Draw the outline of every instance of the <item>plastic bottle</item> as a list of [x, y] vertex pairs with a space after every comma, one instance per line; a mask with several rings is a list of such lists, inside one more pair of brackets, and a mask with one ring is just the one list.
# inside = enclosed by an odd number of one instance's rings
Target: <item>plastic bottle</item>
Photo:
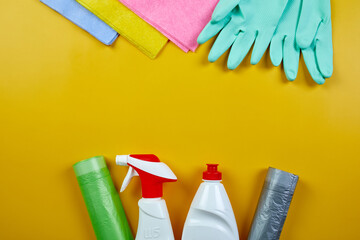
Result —
[[155, 155], [149, 154], [144, 154], [140, 155], [118, 155], [116, 158], [116, 165], [129, 166], [129, 169], [121, 188], [121, 192], [124, 191], [131, 180], [133, 176], [139, 176], [141, 180], [142, 190], [142, 199], [140, 199], [138, 203], [139, 207], [139, 219], [136, 240], [148, 240], [152, 239], [161, 240], [173, 240], [174, 236], [165, 200], [162, 198], [163, 194], [163, 190], [162, 186], [164, 182], [172, 182], [177, 181], [177, 178], [168, 166], [160, 161]]
[[182, 237], [182, 240], [238, 240], [239, 238], [237, 226], [235, 218], [231, 204], [224, 187], [221, 182], [222, 178], [221, 172], [217, 171], [218, 164], [207, 164], [207, 171], [203, 172], [203, 180], [194, 198], [189, 211], [185, 224]]

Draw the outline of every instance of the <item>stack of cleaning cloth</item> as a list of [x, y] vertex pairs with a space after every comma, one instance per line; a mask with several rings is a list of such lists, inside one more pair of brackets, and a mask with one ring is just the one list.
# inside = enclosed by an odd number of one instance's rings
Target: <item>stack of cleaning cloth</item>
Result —
[[40, 0], [93, 35], [102, 42], [109, 45], [114, 41], [119, 34], [125, 38], [145, 54], [153, 59], [158, 55], [169, 39], [186, 52], [190, 51], [195, 51], [198, 45], [196, 39], [201, 31], [211, 18], [211, 14], [219, 0], [165, 0], [158, 1], [152, 0], [65, 0]]

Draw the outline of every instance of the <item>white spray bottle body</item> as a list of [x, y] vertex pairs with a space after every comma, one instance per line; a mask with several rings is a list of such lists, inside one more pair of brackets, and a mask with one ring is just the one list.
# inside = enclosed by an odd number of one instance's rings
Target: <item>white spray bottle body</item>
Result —
[[221, 180], [203, 180], [193, 200], [185, 223], [182, 238], [182, 240], [238, 240], [239, 236], [236, 221], [230, 201]]
[[162, 240], [174, 240], [174, 236], [169, 215], [168, 212], [165, 200], [161, 198], [143, 198], [138, 201], [139, 209], [139, 219], [136, 240], [147, 240], [151, 239]]

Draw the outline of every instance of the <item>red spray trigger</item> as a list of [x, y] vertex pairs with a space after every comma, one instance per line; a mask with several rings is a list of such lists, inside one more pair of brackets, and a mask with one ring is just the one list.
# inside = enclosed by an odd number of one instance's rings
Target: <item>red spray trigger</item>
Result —
[[141, 180], [142, 192], [142, 198], [159, 198], [163, 196], [163, 191], [162, 184], [165, 182], [174, 182], [178, 180], [175, 175], [167, 165], [159, 161], [158, 157], [152, 154], [134, 154], [130, 155], [127, 155], [127, 165], [134, 169], [139, 176]]
[[207, 164], [207, 171], [204, 171], [203, 174], [203, 180], [222, 180], [222, 174], [217, 169], [218, 164]]
[[163, 183], [166, 182], [173, 182], [177, 181], [177, 179], [160, 177], [155, 175], [150, 174], [147, 172], [141, 170], [133, 166], [134, 168], [138, 173], [141, 180], [142, 192], [142, 197], [145, 198], [159, 198], [163, 196]]

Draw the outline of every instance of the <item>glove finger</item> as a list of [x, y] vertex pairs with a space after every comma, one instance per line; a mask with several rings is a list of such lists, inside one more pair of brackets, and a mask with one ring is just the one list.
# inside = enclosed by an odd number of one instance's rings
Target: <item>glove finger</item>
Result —
[[318, 19], [319, 20], [315, 21], [306, 20], [306, 23], [303, 23], [299, 22], [299, 25], [297, 29], [296, 36], [296, 41], [297, 45], [301, 48], [309, 48], [314, 40], [319, 25], [321, 21]]
[[257, 36], [255, 42], [252, 53], [251, 60], [251, 64], [255, 65], [256, 64], [260, 61], [264, 53], [268, 47], [274, 32], [275, 31], [260, 31]]
[[229, 22], [230, 18], [228, 18], [230, 17], [226, 18], [221, 21], [213, 23], [211, 21], [207, 24], [199, 35], [197, 39], [198, 44], [202, 44], [206, 42], [220, 32], [226, 25]]
[[277, 35], [273, 37], [270, 44], [270, 57], [271, 61], [274, 66], [279, 66], [283, 58], [283, 43], [285, 36], [281, 35]]
[[326, 78], [332, 77], [331, 76], [333, 72], [333, 55], [332, 36], [331, 21], [327, 22], [329, 23], [324, 23], [320, 24], [320, 25], [317, 38], [315, 51], [316, 55], [317, 64], [322, 75]]
[[296, 33], [296, 41], [297, 45], [301, 48], [309, 48], [314, 39], [321, 20], [318, 16], [313, 14], [313, 11], [315, 11], [312, 1], [314, 0], [304, 0], [302, 4], [302, 8], [301, 10], [300, 17]]
[[315, 57], [315, 53], [313, 48], [308, 48], [304, 49], [301, 49], [301, 51], [303, 55], [305, 63], [310, 74], [314, 81], [319, 84], [323, 84], [325, 81], [324, 77], [321, 74], [317, 66]]
[[211, 49], [209, 54], [208, 59], [211, 62], [215, 62], [225, 51], [229, 49], [235, 40], [238, 32], [240, 30], [237, 30], [235, 25], [234, 24], [230, 22], [226, 27], [222, 29], [222, 30], [215, 41]]
[[227, 65], [229, 69], [233, 70], [234, 69], [241, 63], [249, 51], [254, 41], [256, 36], [256, 32], [241, 32], [236, 39], [231, 49], [229, 56]]
[[300, 55], [300, 51], [299, 49], [296, 45], [294, 37], [286, 37], [284, 41], [284, 50], [283, 48], [284, 56], [284, 63], [283, 61], [285, 74], [288, 80], [292, 81], [295, 80], [298, 72], [299, 59]]
[[212, 21], [219, 21], [226, 17], [235, 7], [239, 4], [240, 0], [220, 0], [214, 10], [212, 16]]

